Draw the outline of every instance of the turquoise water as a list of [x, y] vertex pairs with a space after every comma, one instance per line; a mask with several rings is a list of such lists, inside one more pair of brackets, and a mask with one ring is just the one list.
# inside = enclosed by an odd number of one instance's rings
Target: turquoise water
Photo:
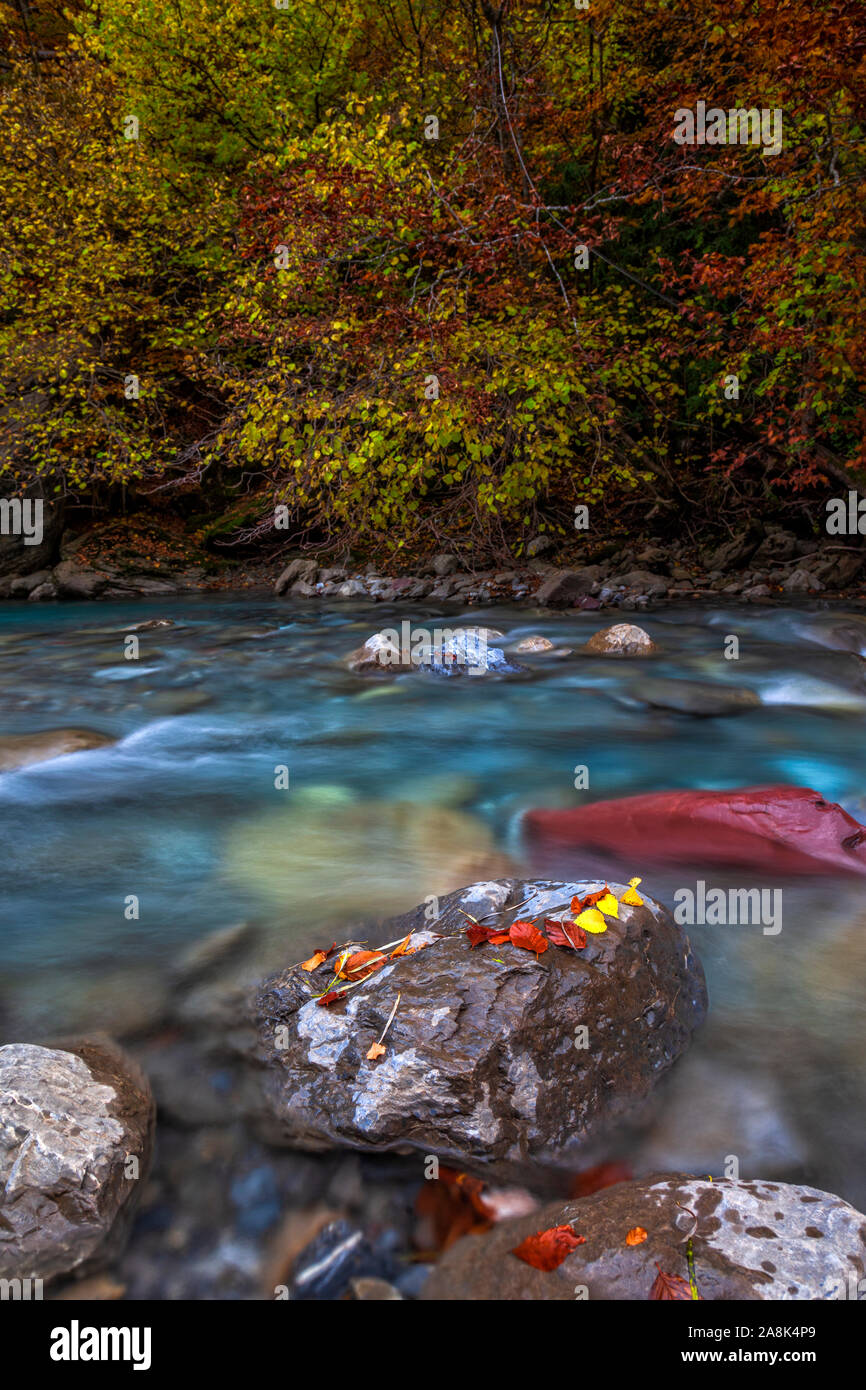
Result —
[[[280, 600], [210, 596], [124, 604], [0, 604], [0, 735], [72, 726], [96, 730], [115, 742], [0, 776], [3, 889], [0, 907], [0, 975], [8, 1032], [55, 1032], [80, 1017], [104, 977], [157, 980], [188, 943], [239, 921], [262, 922], [290, 960], [324, 929], [398, 910], [473, 877], [531, 868], [520, 835], [521, 811], [671, 787], [720, 788], [771, 782], [809, 784], [866, 819], [866, 666], [860, 656], [826, 646], [839, 615], [801, 609], [671, 608], [637, 618], [665, 651], [652, 663], [569, 656], [523, 658], [529, 670], [520, 677], [444, 680], [416, 674], [369, 680], [348, 674], [339, 659], [372, 632], [407, 619], [427, 627], [483, 623], [504, 630], [503, 646], [535, 632], [572, 649], [601, 627], [632, 614], [532, 614], [523, 609], [471, 608], [460, 615], [407, 607], [293, 605]], [[701, 1046], [773, 1075], [798, 1125], [836, 1137], [836, 1155], [819, 1171], [856, 1186], [854, 1156], [866, 1081], [862, 988], [866, 975], [864, 885], [827, 879], [786, 885], [784, 931], [772, 940], [751, 926], [693, 930], [710, 982], [713, 1017]], [[750, 688], [762, 704], [742, 715], [706, 718], [646, 706], [640, 690], [647, 675]], [[634, 863], [649, 891], [665, 902], [689, 873], [661, 874]], [[177, 625], [140, 633], [139, 661], [123, 659], [129, 625], [165, 616]], [[576, 765], [589, 767], [589, 790], [574, 790]], [[739, 637], [739, 660], [724, 660], [726, 636]], [[274, 786], [279, 767], [288, 768], [288, 791]], [[138, 919], [124, 915], [131, 894], [140, 902]], [[689, 872], [720, 883], [697, 863]]]

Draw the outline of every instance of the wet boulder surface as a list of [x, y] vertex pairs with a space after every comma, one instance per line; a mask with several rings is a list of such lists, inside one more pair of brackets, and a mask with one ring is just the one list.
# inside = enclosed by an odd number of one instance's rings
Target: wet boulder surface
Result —
[[[591, 1139], [640, 1106], [683, 1049], [706, 1012], [704, 975], [686, 937], [664, 908], [644, 896], [643, 906], [622, 906], [602, 934], [588, 935], [583, 950], [552, 946], [539, 955], [510, 943], [469, 945], [467, 915], [506, 930], [513, 921], [562, 917], [568, 924], [570, 900], [604, 885], [506, 879], [474, 884], [392, 920], [370, 944], [398, 941], [411, 932], [414, 953], [395, 958], [329, 1008], [316, 1003], [332, 977], [327, 964], [310, 973], [295, 965], [264, 984], [253, 1005], [271, 1131], [285, 1143], [314, 1149], [345, 1146], [368, 1151], [419, 1151], [498, 1178], [517, 1179], [571, 1165]], [[366, 1054], [381, 1035], [400, 995], [383, 1056], [370, 1061]]]
[[[650, 1300], [659, 1272], [689, 1285], [687, 1246], [691, 1242], [696, 1290], [702, 1300], [816, 1300], [846, 1298], [863, 1276], [866, 1257], [866, 1218], [840, 1198], [808, 1187], [756, 1180], [736, 1181], [673, 1175], [656, 1175], [610, 1187], [578, 1201], [552, 1204], [529, 1216], [501, 1223], [486, 1235], [465, 1237], [444, 1253], [421, 1294], [426, 1300], [575, 1300]], [[511, 1252], [529, 1237], [558, 1225], [568, 1225], [584, 1240], [552, 1271], [537, 1270]], [[647, 1238], [630, 1246], [626, 1236], [639, 1227]], [[679, 1282], [680, 1296], [691, 1296]]]
[[122, 1249], [148, 1171], [155, 1125], [155, 1107], [149, 1085], [137, 1065], [116, 1045], [101, 1037], [48, 1047], [20, 1043], [0, 1047], [0, 1276], [7, 1278], [40, 1278], [48, 1281], [61, 1275], [91, 1273], [110, 1262]]

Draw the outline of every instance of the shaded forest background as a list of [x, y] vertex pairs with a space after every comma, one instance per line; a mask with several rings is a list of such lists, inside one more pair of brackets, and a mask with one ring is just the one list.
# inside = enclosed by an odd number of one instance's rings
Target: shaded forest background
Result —
[[[612, 531], [674, 533], [742, 527], [761, 509], [820, 526], [822, 498], [854, 483], [866, 464], [866, 143], [866, 5], [857, 0], [591, 0], [587, 10], [561, 0], [280, 0], [105, 0], [101, 4], [14, 1], [1, 9], [0, 492], [37, 488], [91, 518], [131, 511], [180, 514], [196, 543], [274, 544], [274, 506], [287, 507], [292, 539], [419, 551], [450, 540], [516, 555], [539, 530], [568, 535], [579, 502]], [[754, 146], [676, 145], [673, 113], [702, 99], [712, 106], [782, 108], [785, 146], [775, 157]], [[726, 399], [723, 381], [738, 376], [739, 400]], [[588, 269], [575, 266], [577, 246], [589, 247]]]

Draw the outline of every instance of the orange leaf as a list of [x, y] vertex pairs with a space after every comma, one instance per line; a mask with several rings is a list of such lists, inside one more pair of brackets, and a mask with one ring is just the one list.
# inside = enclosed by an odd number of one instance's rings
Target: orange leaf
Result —
[[366, 978], [386, 963], [387, 958], [380, 951], [360, 951], [354, 953], [341, 963], [338, 972], [340, 978], [356, 981]]
[[503, 944], [511, 939], [509, 931], [502, 931], [488, 937], [490, 944], [497, 945]]
[[386, 1049], [384, 1045], [378, 1042], [374, 1042], [366, 1054], [367, 1060], [373, 1061], [386, 1054]]
[[403, 955], [407, 953], [409, 949], [409, 945], [413, 933], [411, 931], [405, 938], [390, 954], [390, 958], [395, 958]]
[[327, 953], [319, 949], [311, 958], [301, 964], [301, 969], [308, 972], [312, 972], [327, 959]]
[[518, 946], [531, 951], [539, 955], [548, 950], [549, 942], [530, 920], [520, 920], [513, 923], [508, 934], [512, 943]]
[[576, 1235], [570, 1225], [563, 1224], [535, 1234], [526, 1238], [523, 1242], [510, 1252], [534, 1268], [547, 1272], [556, 1269], [576, 1247], [585, 1243], [585, 1237]]
[[626, 1244], [629, 1246], [636, 1246], [647, 1240], [647, 1231], [639, 1225], [629, 1230], [626, 1237]]
[[334, 953], [337, 948], [335, 941], [330, 948], [326, 950], [317, 950], [310, 959], [302, 963], [301, 968], [305, 971], [310, 972], [314, 970]]

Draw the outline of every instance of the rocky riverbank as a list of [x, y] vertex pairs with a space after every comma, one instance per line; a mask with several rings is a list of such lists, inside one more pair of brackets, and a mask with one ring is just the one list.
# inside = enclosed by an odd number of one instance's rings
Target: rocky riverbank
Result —
[[6, 539], [0, 541], [0, 598], [34, 601], [154, 597], [193, 592], [269, 588], [292, 599], [369, 600], [376, 602], [429, 601], [438, 604], [524, 603], [544, 607], [648, 609], [662, 602], [739, 597], [753, 602], [819, 596], [849, 600], [866, 597], [866, 548], [861, 537], [801, 536], [780, 526], [753, 527], [743, 535], [700, 544], [682, 541], [633, 543], [626, 540], [564, 544], [547, 535], [536, 536], [509, 564], [489, 568], [466, 552], [446, 551], [402, 567], [393, 559], [378, 564], [324, 551], [292, 554], [288, 561], [254, 555], [238, 561], [196, 549], [191, 564], [179, 542], [160, 548], [153, 537], [122, 543], [122, 527], [61, 537], [34, 550]]

